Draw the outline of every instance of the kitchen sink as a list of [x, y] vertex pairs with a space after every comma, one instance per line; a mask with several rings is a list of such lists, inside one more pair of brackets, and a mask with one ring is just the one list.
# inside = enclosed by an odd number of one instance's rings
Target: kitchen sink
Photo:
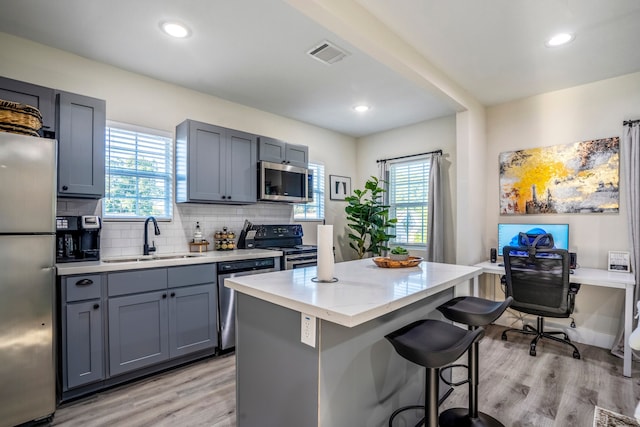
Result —
[[109, 263], [115, 263], [138, 262], [152, 261], [165, 260], [184, 259], [204, 256], [204, 254], [196, 253], [187, 253], [185, 254], [172, 254], [150, 255], [129, 256], [125, 257], [116, 257], [103, 259], [102, 262]]

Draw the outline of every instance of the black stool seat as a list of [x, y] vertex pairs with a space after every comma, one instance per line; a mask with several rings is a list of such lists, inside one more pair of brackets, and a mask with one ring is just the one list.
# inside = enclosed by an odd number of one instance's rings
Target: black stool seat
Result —
[[471, 296], [455, 297], [437, 308], [447, 319], [470, 326], [484, 326], [490, 324], [500, 317], [513, 301], [513, 297], [509, 297], [503, 301], [495, 301]]
[[484, 335], [484, 330], [482, 329], [475, 333], [438, 320], [427, 319], [414, 322], [385, 336], [401, 356], [414, 363], [429, 368], [438, 368], [453, 362], [466, 352], [473, 343]]
[[[401, 356], [410, 361], [426, 368], [425, 391], [425, 417], [418, 425], [424, 421], [427, 427], [438, 427], [438, 387], [439, 369], [453, 362], [468, 350], [475, 343], [483, 337], [484, 329], [465, 330], [451, 324], [436, 320], [427, 319], [417, 321], [403, 327], [385, 336]], [[392, 426], [393, 420], [400, 412], [409, 409], [424, 408], [421, 406], [411, 405], [395, 410], [389, 420], [389, 426]]]

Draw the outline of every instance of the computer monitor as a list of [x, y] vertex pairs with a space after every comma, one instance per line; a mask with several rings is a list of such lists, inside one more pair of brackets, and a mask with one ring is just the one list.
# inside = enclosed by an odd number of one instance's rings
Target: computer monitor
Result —
[[569, 250], [569, 224], [508, 224], [500, 223], [498, 226], [498, 256], [502, 256], [504, 246], [518, 246], [518, 239], [519, 233], [523, 232], [529, 234], [543, 234], [550, 233], [553, 237], [555, 248]]

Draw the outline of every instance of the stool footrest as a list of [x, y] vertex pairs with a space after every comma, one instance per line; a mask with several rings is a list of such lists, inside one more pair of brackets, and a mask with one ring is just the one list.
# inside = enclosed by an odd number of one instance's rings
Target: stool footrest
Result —
[[[392, 427], [392, 424], [395, 417], [402, 412], [412, 409], [420, 409], [424, 411], [425, 407], [424, 405], [408, 405], [395, 410], [392, 414], [389, 419], [389, 427]], [[446, 399], [450, 396], [453, 391], [453, 388], [449, 388], [445, 394], [438, 400], [438, 406], [442, 405]], [[424, 416], [415, 426], [422, 426], [425, 421]]]
[[457, 382], [453, 382], [449, 381], [443, 377], [443, 371], [455, 368], [464, 368], [468, 370], [468, 365], [462, 364], [451, 364], [440, 369], [440, 379], [446, 384], [452, 387], [456, 387], [465, 384], [469, 383], [469, 379], [468, 378], [464, 380]]

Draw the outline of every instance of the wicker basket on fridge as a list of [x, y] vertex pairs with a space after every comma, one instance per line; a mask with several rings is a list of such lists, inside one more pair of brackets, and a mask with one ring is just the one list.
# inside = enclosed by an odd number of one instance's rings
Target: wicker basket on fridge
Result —
[[40, 112], [37, 108], [27, 105], [5, 100], [0, 100], [0, 131], [15, 133], [34, 136], [39, 136], [38, 131], [42, 126], [42, 117]]

